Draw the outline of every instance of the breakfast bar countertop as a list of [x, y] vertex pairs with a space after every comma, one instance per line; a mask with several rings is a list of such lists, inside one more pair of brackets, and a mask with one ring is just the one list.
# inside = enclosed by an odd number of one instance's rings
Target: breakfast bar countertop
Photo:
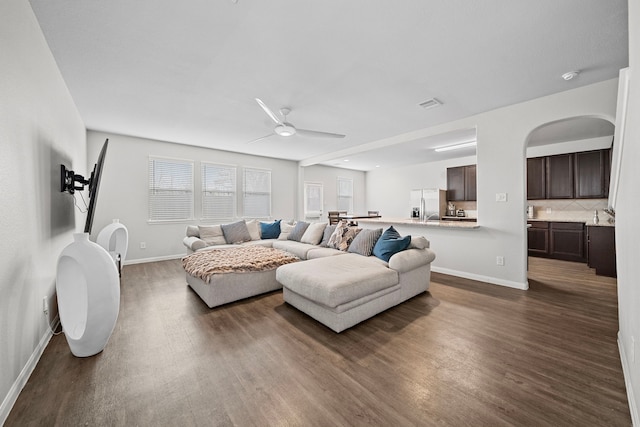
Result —
[[479, 228], [477, 222], [465, 221], [446, 221], [434, 220], [422, 221], [417, 219], [405, 218], [389, 218], [382, 217], [378, 218], [367, 218], [357, 219], [358, 222], [370, 224], [386, 224], [407, 225], [431, 227], [445, 228], [468, 229], [475, 229]]

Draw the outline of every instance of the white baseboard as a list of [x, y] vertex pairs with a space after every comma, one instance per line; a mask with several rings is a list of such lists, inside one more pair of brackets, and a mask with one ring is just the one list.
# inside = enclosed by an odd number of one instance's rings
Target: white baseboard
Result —
[[[3, 426], [18, 397], [36, 366], [39, 361], [53, 334], [51, 325], [50, 325], [31, 355], [26, 364], [13, 384], [0, 406], [0, 426]], [[59, 318], [57, 315], [53, 322], [53, 329], [55, 329], [59, 322]]]
[[636, 406], [636, 402], [632, 384], [631, 381], [630, 366], [626, 357], [626, 354], [623, 342], [621, 338], [620, 331], [618, 331], [617, 339], [625, 383], [627, 394], [629, 407], [633, 426], [640, 426], [640, 415], [638, 412], [638, 407]]
[[528, 281], [523, 283], [512, 281], [505, 280], [493, 277], [480, 275], [471, 273], [454, 270], [440, 267], [432, 266], [431, 270], [435, 272], [449, 275], [488, 283], [522, 290], [526, 290], [529, 288]]
[[146, 263], [162, 261], [177, 259], [183, 258], [187, 254], [185, 253], [181, 254], [171, 255], [156, 257], [144, 258], [140, 259], [128, 260], [124, 261], [124, 265], [129, 265]]

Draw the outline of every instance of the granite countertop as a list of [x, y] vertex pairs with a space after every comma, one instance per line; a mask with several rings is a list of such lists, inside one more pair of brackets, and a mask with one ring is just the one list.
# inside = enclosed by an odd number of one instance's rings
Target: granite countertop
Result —
[[356, 220], [359, 222], [374, 224], [378, 223], [383, 224], [389, 224], [406, 225], [430, 227], [465, 229], [475, 229], [479, 228], [477, 222], [467, 221], [443, 221], [435, 220], [421, 221], [416, 219], [406, 218], [365, 218]]

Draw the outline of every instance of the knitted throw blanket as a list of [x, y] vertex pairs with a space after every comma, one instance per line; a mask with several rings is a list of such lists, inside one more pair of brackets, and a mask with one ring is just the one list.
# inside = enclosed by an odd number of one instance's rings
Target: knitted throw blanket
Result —
[[294, 262], [299, 261], [299, 258], [287, 252], [277, 249], [259, 246], [248, 246], [236, 248], [219, 249], [197, 252], [187, 256], [182, 259], [182, 264], [185, 271], [190, 275], [199, 278], [208, 283], [214, 274], [251, 272], [272, 270], [282, 265]]

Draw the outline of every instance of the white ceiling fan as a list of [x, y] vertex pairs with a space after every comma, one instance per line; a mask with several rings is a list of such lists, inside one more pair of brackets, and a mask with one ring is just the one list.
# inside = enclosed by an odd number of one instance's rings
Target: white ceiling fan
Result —
[[274, 135], [285, 137], [293, 136], [293, 135], [298, 134], [302, 136], [325, 138], [344, 138], [346, 135], [303, 129], [299, 129], [287, 121], [286, 117], [292, 111], [288, 108], [281, 108], [279, 113], [283, 116], [283, 120], [280, 120], [259, 98], [254, 99], [265, 112], [276, 124], [276, 125], [272, 133], [248, 142], [253, 143], [267, 138]]

